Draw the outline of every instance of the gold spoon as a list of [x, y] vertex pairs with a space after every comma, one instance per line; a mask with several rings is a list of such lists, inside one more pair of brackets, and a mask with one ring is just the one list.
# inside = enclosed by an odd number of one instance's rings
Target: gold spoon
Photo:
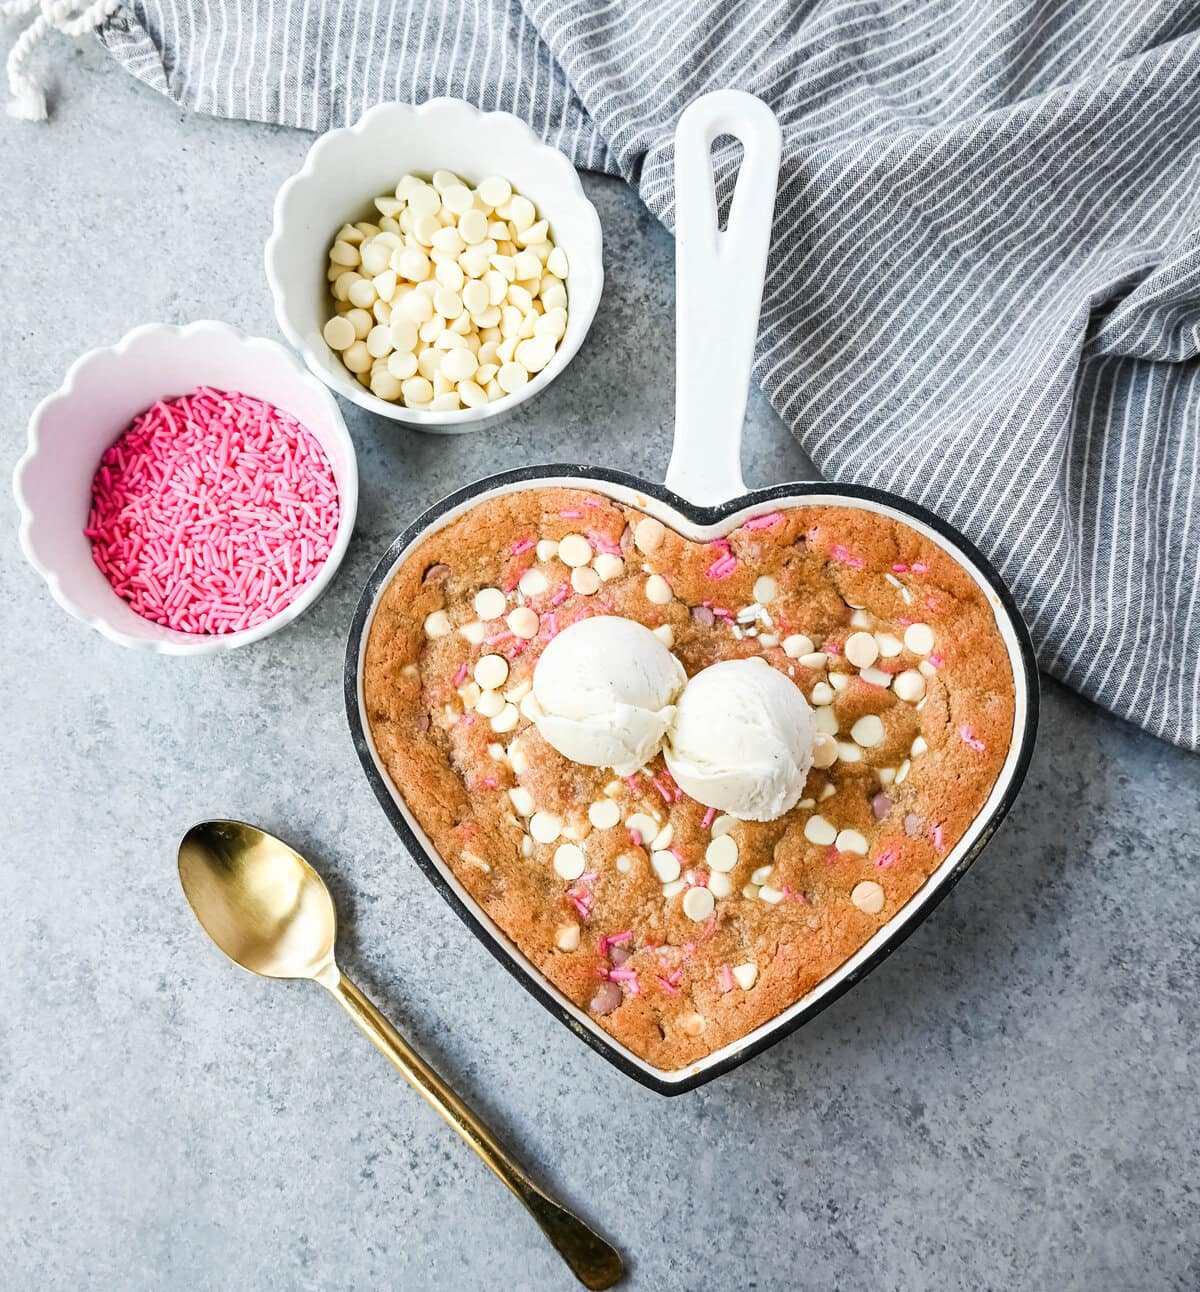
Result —
[[282, 841], [248, 824], [214, 819], [192, 826], [179, 844], [179, 875], [189, 905], [210, 937], [229, 958], [247, 970], [271, 978], [311, 978], [327, 989], [380, 1051], [477, 1154], [523, 1204], [580, 1281], [590, 1289], [609, 1289], [623, 1276], [621, 1256], [581, 1220], [542, 1192], [473, 1112], [393, 1028], [372, 1002], [339, 971], [334, 959], [336, 912], [327, 887], [309, 863]]

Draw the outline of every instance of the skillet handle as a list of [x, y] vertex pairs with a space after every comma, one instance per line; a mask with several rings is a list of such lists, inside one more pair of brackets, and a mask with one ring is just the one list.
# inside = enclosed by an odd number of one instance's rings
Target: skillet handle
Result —
[[[676, 404], [674, 446], [666, 477], [666, 487], [700, 506], [718, 504], [745, 492], [740, 463], [741, 440], [774, 207], [781, 149], [781, 129], [772, 111], [763, 101], [745, 92], [726, 89], [695, 99], [680, 116], [675, 137], [676, 239]], [[711, 144], [720, 134], [734, 135], [745, 147], [725, 231], [719, 230], [711, 158]]]

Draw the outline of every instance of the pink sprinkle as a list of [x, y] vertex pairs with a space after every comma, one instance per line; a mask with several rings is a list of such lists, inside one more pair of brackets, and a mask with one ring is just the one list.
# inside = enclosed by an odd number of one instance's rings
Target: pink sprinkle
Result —
[[709, 545], [719, 550], [723, 555], [727, 557], [732, 555], [732, 551], [730, 543], [727, 539], [717, 539], [712, 541]]
[[577, 519], [582, 517], [583, 513], [578, 509], [573, 508], [560, 510], [560, 517], [567, 519]]
[[622, 944], [632, 938], [632, 930], [627, 930], [617, 934], [607, 936], [604, 940], [606, 947], [618, 945]]
[[638, 785], [636, 775], [632, 774], [625, 778], [627, 787], [636, 792]]
[[527, 551], [531, 550], [535, 545], [535, 541], [532, 537], [527, 537], [516, 541], [512, 544], [511, 549], [512, 554], [516, 555], [520, 555]]
[[832, 558], [855, 569], [862, 569], [865, 565], [864, 559], [853, 554], [844, 546], [840, 544], [834, 544], [830, 550]]
[[663, 989], [673, 996], [677, 996], [680, 994], [678, 988], [665, 977], [659, 974], [658, 981]]
[[622, 553], [619, 544], [609, 539], [603, 534], [593, 530], [588, 530], [585, 535], [594, 549], [602, 553], [621, 557]]
[[840, 655], [842, 651], [842, 645], [836, 641], [831, 640], [825, 643], [820, 649], [827, 654]]
[[720, 968], [719, 975], [721, 990], [726, 993], [730, 992], [733, 989], [734, 983], [730, 967], [727, 963], [723, 963]]
[[908, 564], [904, 563], [893, 563], [892, 568], [892, 572], [899, 573], [907, 572], [909, 568]]
[[462, 685], [465, 681], [469, 672], [467, 663], [464, 661], [456, 672], [454, 676], [453, 684], [456, 688]]
[[504, 631], [488, 637], [485, 641], [486, 645], [491, 646], [512, 639], [514, 635], [510, 632]]
[[927, 572], [928, 566], [922, 562], [914, 562], [912, 565], [913, 572], [922, 574]]
[[559, 627], [556, 613], [552, 612], [543, 617], [542, 623], [545, 633], [548, 639], [552, 639], [559, 633]]
[[474, 714], [463, 714], [458, 720], [459, 723], [468, 727], [475, 725], [476, 719]]
[[726, 578], [736, 570], [737, 564], [736, 558], [731, 555], [727, 555], [720, 558], [709, 566], [706, 571], [707, 577], [713, 580], [720, 580]]
[[985, 748], [984, 742], [975, 737], [969, 727], [965, 725], [959, 728], [959, 734], [964, 743], [977, 752], [982, 752]]
[[943, 663], [943, 656], [939, 653], [934, 653], [929, 656], [929, 661], [932, 666], [936, 668], [940, 667]]
[[662, 784], [658, 778], [653, 778], [652, 782], [664, 800], [669, 804], [673, 799], [673, 794], [667, 787]]
[[600, 500], [590, 496], [584, 498], [583, 505], [588, 508], [599, 508], [603, 505]]
[[897, 855], [894, 849], [889, 848], [880, 854], [876, 862], [877, 868], [885, 869], [889, 868], [894, 864]]
[[637, 970], [624, 966], [609, 969], [608, 974], [609, 978], [616, 981], [635, 982], [637, 977]]
[[701, 824], [703, 829], [709, 829], [716, 815], [716, 809], [710, 806], [703, 816]]
[[556, 607], [566, 600], [569, 594], [569, 588], [568, 584], [564, 583], [557, 588], [550, 601], [550, 605]]
[[935, 826], [931, 832], [932, 841], [936, 849], [940, 852], [944, 850], [944, 838], [943, 827], [940, 823]]
[[498, 786], [497, 778], [490, 776], [481, 779], [481, 785], [486, 788], [493, 789]]
[[174, 400], [158, 402], [140, 414], [102, 456], [93, 480], [85, 536], [90, 540], [94, 562], [120, 596], [142, 617], [181, 632], [223, 634], [264, 623], [291, 603], [318, 572], [331, 552], [340, 518], [337, 488], [329, 462], [315, 437], [293, 417], [262, 400], [205, 387]]
[[748, 530], [758, 530], [772, 527], [783, 519], [782, 513], [777, 511], [761, 516], [751, 518], [744, 523], [744, 528]]
[[724, 619], [732, 619], [732, 614], [728, 609], [713, 606], [712, 611], [714, 616]]
[[636, 847], [642, 847], [642, 837], [640, 832], [636, 829], [632, 829], [629, 831], [631, 843]]

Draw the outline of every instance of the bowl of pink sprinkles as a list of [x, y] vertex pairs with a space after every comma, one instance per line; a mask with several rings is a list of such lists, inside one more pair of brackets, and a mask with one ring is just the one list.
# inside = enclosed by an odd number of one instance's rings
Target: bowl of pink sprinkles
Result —
[[247, 644], [290, 623], [316, 600], [332, 578], [348, 544], [357, 506], [357, 468], [352, 444], [333, 397], [282, 347], [216, 322], [179, 328], [154, 325], [137, 329], [114, 347], [85, 354], [30, 420], [29, 445], [14, 477], [23, 549], [60, 604], [110, 639], [126, 646], [174, 654], [205, 653]]

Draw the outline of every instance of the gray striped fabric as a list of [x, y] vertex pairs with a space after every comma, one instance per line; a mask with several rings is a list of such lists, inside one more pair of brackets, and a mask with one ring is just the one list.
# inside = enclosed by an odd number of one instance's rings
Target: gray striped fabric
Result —
[[[502, 0], [224, 0], [132, 0], [101, 37], [129, 71], [190, 109], [319, 129], [351, 122], [373, 102], [448, 94], [518, 114], [580, 166], [622, 174], [667, 225], [672, 223], [672, 131], [680, 110], [702, 90], [733, 84], [767, 99], [784, 124], [784, 160], [755, 376], [825, 475], [898, 491], [946, 516], [987, 552], [1017, 594], [1048, 672], [1158, 736], [1195, 749], [1200, 743], [1200, 4], [1197, 0]], [[729, 186], [729, 158], [717, 174]]]

